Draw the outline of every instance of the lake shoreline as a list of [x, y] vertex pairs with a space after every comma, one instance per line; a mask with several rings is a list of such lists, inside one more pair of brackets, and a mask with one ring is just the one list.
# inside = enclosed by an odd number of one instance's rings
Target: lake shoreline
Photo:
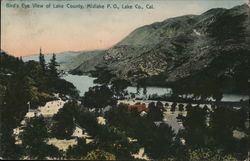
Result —
[[[143, 100], [143, 99], [152, 100], [166, 100], [171, 101], [186, 102], [211, 103], [215, 103], [215, 100], [212, 100], [212, 98], [207, 98], [211, 100], [202, 100], [191, 98], [175, 97], [172, 96], [172, 89], [170, 88], [165, 88], [157, 86], [147, 86], [146, 89], [148, 93], [146, 95], [147, 99], [143, 94], [143, 88], [140, 88], [140, 94], [135, 96], [136, 97], [132, 99], [140, 99]], [[88, 75], [74, 75], [66, 72], [64, 76], [62, 78], [74, 84], [75, 87], [80, 91], [80, 95], [83, 96], [86, 91], [88, 91], [89, 87], [92, 87], [100, 84], [93, 83], [96, 78], [97, 77], [92, 77]], [[242, 102], [247, 102], [249, 99], [249, 95], [246, 95], [234, 93], [233, 94], [229, 93], [223, 93], [222, 103], [228, 103], [235, 104], [240, 103], [242, 98]], [[133, 93], [135, 94], [137, 91], [137, 87], [135, 86], [129, 86], [127, 89], [130, 94]], [[156, 99], [151, 97], [151, 98], [148, 96], [154, 96], [152, 95], [157, 94]]]

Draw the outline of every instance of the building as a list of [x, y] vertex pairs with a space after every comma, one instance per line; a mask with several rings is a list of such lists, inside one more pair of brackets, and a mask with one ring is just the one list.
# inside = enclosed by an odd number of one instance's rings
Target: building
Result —
[[38, 109], [29, 109], [25, 116], [25, 118], [31, 118], [37, 116], [39, 116], [41, 111]]
[[80, 125], [75, 122], [74, 121], [75, 129], [72, 135], [73, 137], [84, 138], [86, 139], [91, 138], [91, 137], [86, 130], [87, 129], [82, 128]]
[[144, 105], [129, 105], [128, 107], [128, 111], [137, 110], [137, 112], [143, 112], [141, 111], [149, 112], [149, 108], [148, 108]]

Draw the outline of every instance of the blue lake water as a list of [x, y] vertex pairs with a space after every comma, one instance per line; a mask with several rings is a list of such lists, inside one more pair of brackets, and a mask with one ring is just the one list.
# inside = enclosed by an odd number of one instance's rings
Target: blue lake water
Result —
[[[87, 92], [91, 86], [92, 87], [98, 85], [93, 82], [95, 78], [84, 75], [83, 76], [67, 74], [68, 75], [64, 75], [63, 78], [64, 79], [74, 84], [76, 88], [80, 91], [80, 95], [83, 96], [85, 92]], [[154, 87], [147, 87], [146, 90], [146, 95], [143, 95], [143, 89], [141, 89], [139, 90], [139, 94], [135, 94], [136, 97], [139, 98], [145, 98], [149, 96], [150, 95], [156, 94], [160, 96], [161, 95], [171, 95], [172, 91], [170, 88]], [[248, 95], [230, 94], [223, 94], [222, 102], [223, 101], [233, 102], [236, 101], [245, 100], [249, 99], [249, 97]], [[137, 93], [137, 88], [135, 87], [128, 87], [127, 90], [130, 93]]]

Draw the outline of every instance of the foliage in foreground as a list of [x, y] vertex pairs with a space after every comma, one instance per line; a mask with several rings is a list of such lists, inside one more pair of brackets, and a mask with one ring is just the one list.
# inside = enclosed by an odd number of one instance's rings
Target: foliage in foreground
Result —
[[237, 161], [239, 160], [234, 157], [230, 155], [226, 155], [221, 152], [220, 150], [214, 151], [213, 151], [209, 149], [198, 149], [194, 150], [189, 150], [188, 155], [189, 155], [188, 158], [189, 156], [189, 161]]
[[28, 120], [27, 121], [26, 125], [24, 126], [23, 131], [20, 135], [22, 143], [22, 147], [24, 148], [25, 152], [24, 151], [25, 156], [27, 156], [32, 159], [45, 159], [48, 157], [56, 158], [60, 158], [61, 156], [61, 152], [55, 146], [46, 144], [46, 141], [48, 137], [49, 136], [47, 126], [46, 128], [46, 123], [43, 117], [41, 116], [37, 117], [35, 117]]
[[[60, 78], [60, 74], [56, 70], [56, 59], [54, 55], [49, 65], [45, 63], [43, 54], [40, 54], [40, 62], [31, 61], [24, 63], [21, 58], [16, 58], [5, 53], [1, 51], [0, 56], [0, 90], [0, 111], [1, 117], [0, 126], [1, 148], [0, 156], [7, 159], [13, 159], [19, 158], [22, 153], [19, 146], [15, 144], [15, 139], [12, 133], [14, 128], [18, 127], [23, 119], [28, 110], [28, 104], [30, 104], [31, 108], [36, 108], [40, 105], [44, 105], [48, 101], [55, 99], [53, 95], [55, 93], [59, 93], [65, 95], [70, 95], [73, 97], [77, 97], [78, 94], [73, 84], [66, 81]], [[33, 155], [33, 151], [31, 148], [29, 153]], [[45, 150], [50, 148], [40, 148]], [[29, 146], [25, 147], [29, 149]]]
[[85, 160], [116, 160], [116, 159], [115, 155], [112, 154], [108, 152], [103, 151], [105, 150], [95, 149], [97, 150], [94, 150], [88, 153], [86, 157], [82, 158]]

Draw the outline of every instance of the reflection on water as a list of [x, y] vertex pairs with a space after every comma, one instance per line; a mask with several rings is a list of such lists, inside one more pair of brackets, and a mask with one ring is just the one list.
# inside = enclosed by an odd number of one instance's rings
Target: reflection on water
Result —
[[[76, 88], [80, 91], [80, 95], [83, 96], [85, 92], [89, 91], [89, 87], [94, 87], [92, 86], [98, 85], [93, 82], [95, 78], [87, 76], [83, 76], [67, 74], [68, 75], [63, 76], [63, 80], [64, 79], [74, 84]], [[140, 89], [139, 92], [138, 92], [136, 87], [128, 87], [127, 89], [129, 93], [138, 93], [134, 95], [136, 96], [134, 97], [140, 98], [144, 97], [144, 93], [146, 93], [145, 97], [146, 96], [147, 97], [150, 95], [156, 94], [160, 96], [163, 95], [171, 95], [172, 91], [170, 88], [154, 87], [147, 87], [145, 92], [145, 89]], [[223, 101], [227, 101], [232, 102], [236, 101], [245, 100], [249, 99], [249, 96], [247, 95], [229, 94], [223, 94], [222, 102]]]

